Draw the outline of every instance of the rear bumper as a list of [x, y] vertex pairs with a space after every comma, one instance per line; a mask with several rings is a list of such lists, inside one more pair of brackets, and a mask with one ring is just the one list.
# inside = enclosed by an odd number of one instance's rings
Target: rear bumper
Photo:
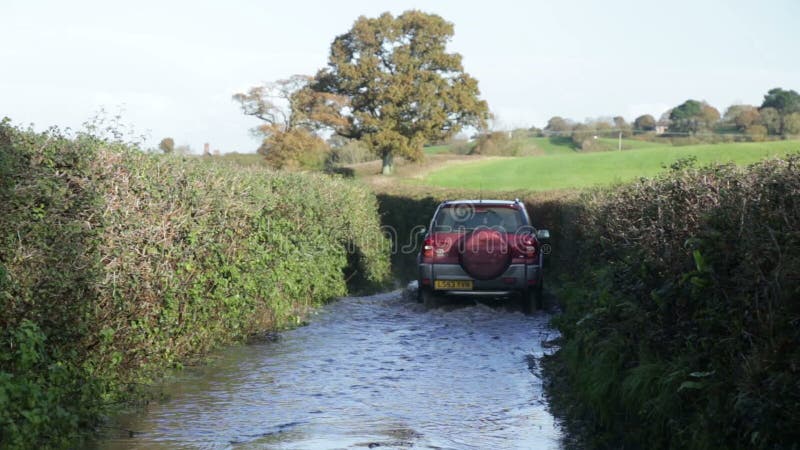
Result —
[[474, 289], [468, 291], [456, 290], [447, 290], [438, 292], [468, 295], [501, 295], [525, 290], [542, 283], [542, 272], [539, 264], [513, 264], [499, 277], [489, 280], [477, 280], [467, 274], [459, 264], [441, 264], [419, 263], [419, 278], [420, 288], [426, 287], [433, 288], [436, 280], [472, 280]]

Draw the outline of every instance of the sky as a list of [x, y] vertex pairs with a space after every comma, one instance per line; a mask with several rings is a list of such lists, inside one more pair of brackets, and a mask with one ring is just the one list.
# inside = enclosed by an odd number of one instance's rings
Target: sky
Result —
[[348, 30], [359, 16], [375, 17], [386, 11], [398, 14], [411, 8], [437, 14], [454, 24], [455, 34], [447, 49], [462, 54], [465, 71], [478, 79], [482, 97], [496, 116], [495, 129], [543, 127], [551, 116], [558, 115], [576, 120], [621, 115], [630, 121], [641, 114], [659, 115], [689, 98], [704, 100], [721, 110], [734, 103], [760, 104], [765, 93], [773, 87], [800, 90], [800, 26], [800, 3], [796, 0], [702, 0], [658, 2], [632, 1], [547, 1], [395, 0], [215, 1], [69, 1], [0, 0], [0, 117], [9, 116], [16, 125], [79, 129], [103, 108], [110, 116], [118, 113], [131, 134], [147, 136], [146, 145], [154, 147], [167, 136], [199, 153], [205, 142], [222, 152], [254, 152], [260, 142], [248, 131], [259, 124], [258, 120], [244, 115], [230, 96], [259, 84], [299, 74], [312, 74], [326, 65], [331, 41]]

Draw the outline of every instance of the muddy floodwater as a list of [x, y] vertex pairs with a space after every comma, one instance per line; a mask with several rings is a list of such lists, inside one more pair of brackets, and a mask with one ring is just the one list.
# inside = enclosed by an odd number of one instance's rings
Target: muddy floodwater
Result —
[[164, 387], [168, 400], [151, 403], [145, 411], [115, 418], [96, 447], [103, 449], [173, 449], [177, 448], [238, 449], [352, 449], [373, 448], [490, 449], [559, 449], [560, 429], [547, 409], [537, 363], [545, 351], [541, 343], [557, 336], [548, 326], [549, 314], [526, 316], [514, 308], [463, 301], [430, 310], [398, 291], [374, 296], [345, 298], [330, 304], [309, 319], [309, 325], [283, 333], [275, 341], [228, 348], [207, 367], [186, 370], [179, 380]]

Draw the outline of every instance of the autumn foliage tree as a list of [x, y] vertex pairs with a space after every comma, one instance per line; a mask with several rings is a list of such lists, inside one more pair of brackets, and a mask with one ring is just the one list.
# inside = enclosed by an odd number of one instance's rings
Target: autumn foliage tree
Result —
[[727, 126], [741, 132], [745, 131], [749, 127], [756, 125], [761, 125], [761, 119], [759, 111], [757, 107], [751, 105], [741, 104], [737, 104], [731, 106], [727, 109], [723, 118], [723, 123]]
[[317, 73], [312, 87], [315, 92], [345, 97], [349, 102], [349, 108], [343, 111], [344, 123], [340, 122], [334, 126], [337, 133], [347, 138], [362, 140], [383, 162], [382, 174], [393, 172], [394, 157], [401, 156], [415, 161], [423, 157], [422, 148], [425, 143], [445, 140], [453, 136], [465, 126], [484, 128], [489, 114], [487, 103], [479, 98], [478, 82], [464, 71], [461, 55], [447, 51], [446, 46], [454, 34], [454, 26], [437, 15], [412, 10], [395, 17], [387, 12], [376, 18], [359, 17], [348, 32], [337, 37], [331, 45], [328, 66]]
[[272, 134], [264, 140], [258, 152], [264, 155], [270, 166], [281, 169], [322, 169], [329, 153], [330, 149], [327, 143], [320, 137], [301, 128], [295, 128], [290, 130]]
[[166, 137], [160, 141], [159, 145], [159, 149], [165, 154], [169, 154], [174, 152], [175, 148], [175, 144], [174, 139], [170, 137]]
[[328, 93], [317, 92], [309, 88], [313, 77], [302, 75], [295, 75], [291, 77], [251, 88], [246, 92], [234, 94], [233, 99], [239, 103], [244, 113], [260, 119], [263, 123], [254, 130], [256, 134], [263, 136], [263, 141], [257, 152], [264, 155], [270, 165], [279, 168], [320, 168], [329, 147], [318, 134], [327, 128], [344, 123], [341, 112], [347, 105], [347, 99]]
[[652, 115], [648, 114], [644, 114], [636, 118], [633, 123], [634, 131], [639, 132], [643, 132], [654, 131], [656, 127], [656, 120]]

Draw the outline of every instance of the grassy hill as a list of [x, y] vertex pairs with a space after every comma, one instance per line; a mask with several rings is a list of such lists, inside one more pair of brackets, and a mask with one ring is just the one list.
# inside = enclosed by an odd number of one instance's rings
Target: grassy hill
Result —
[[778, 141], [758, 143], [738, 143], [699, 145], [681, 147], [652, 145], [654, 143], [623, 140], [623, 145], [637, 145], [636, 149], [619, 152], [580, 153], [548, 140], [548, 138], [531, 138], [534, 142], [545, 145], [541, 140], [547, 140], [549, 145], [546, 156], [492, 159], [442, 167], [427, 174], [421, 182], [426, 185], [455, 188], [469, 188], [493, 190], [549, 190], [581, 188], [619, 183], [657, 174], [667, 166], [682, 158], [695, 157], [699, 165], [714, 162], [734, 162], [741, 165], [752, 163], [768, 157], [800, 152], [800, 141]]

